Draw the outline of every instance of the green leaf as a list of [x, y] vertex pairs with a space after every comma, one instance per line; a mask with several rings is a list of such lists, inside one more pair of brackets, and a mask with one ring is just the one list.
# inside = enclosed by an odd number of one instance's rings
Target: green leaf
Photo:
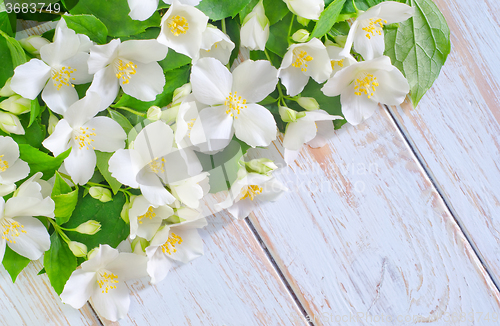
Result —
[[88, 36], [91, 40], [99, 44], [103, 44], [107, 43], [108, 29], [99, 19], [92, 15], [82, 15], [66, 16], [65, 14], [64, 18], [69, 28], [73, 29], [76, 33], [80, 34], [84, 34]]
[[11, 277], [11, 278], [14, 283], [19, 273], [30, 263], [30, 259], [20, 255], [13, 251], [10, 247], [6, 246], [5, 251], [4, 257], [2, 263], [4, 267], [7, 271]]
[[77, 260], [67, 245], [56, 231], [50, 237], [51, 244], [50, 248], [44, 255], [44, 267], [52, 286], [57, 294], [61, 294], [67, 281], [77, 266]]
[[42, 111], [37, 97], [35, 99], [31, 101], [30, 119], [29, 122], [28, 126], [29, 128], [40, 114], [41, 112]]
[[109, 111], [110, 117], [120, 125], [124, 130], [127, 135], [133, 127], [133, 126], [127, 118], [123, 115], [115, 110], [111, 109]]
[[27, 62], [26, 54], [25, 53], [19, 42], [1, 30], [0, 31], [0, 35], [4, 37], [7, 42], [7, 46], [10, 52], [12, 61], [13, 67], [14, 68], [18, 66]]
[[102, 227], [100, 231], [94, 235], [88, 235], [72, 232], [70, 236], [71, 239], [85, 244], [89, 251], [101, 244], [107, 244], [114, 248], [116, 248], [120, 242], [126, 239], [130, 232], [129, 227], [120, 217], [121, 211], [125, 202], [125, 196], [120, 192], [113, 197], [113, 201], [103, 203], [89, 196], [82, 198], [83, 190], [80, 188], [80, 199], [75, 209], [69, 222], [64, 225], [65, 228], [75, 228], [79, 225], [91, 219], [100, 222]]
[[288, 40], [287, 42], [288, 36], [289, 28], [291, 21], [293, 17], [292, 13], [288, 13], [282, 20], [275, 24], [270, 27], [270, 33], [269, 38], [266, 44], [266, 48], [281, 57], [283, 57], [286, 52], [288, 48]]
[[60, 175], [57, 171], [56, 173], [56, 177], [54, 186], [51, 195], [51, 197], [55, 203], [55, 208], [54, 212], [56, 219], [57, 224], [61, 225], [67, 222], [70, 218], [76, 206], [78, 199], [78, 188], [73, 190]]
[[235, 45], [234, 49], [232, 51], [229, 62], [229, 66], [231, 66], [236, 58], [237, 58], [239, 54], [240, 44], [240, 24], [239, 24], [237, 19], [235, 18], [231, 19], [227, 18], [226, 21], [227, 33], [228, 35]]
[[220, 20], [229, 17], [235, 17], [243, 8], [249, 4], [251, 0], [228, 0], [224, 1], [218, 0], [204, 0], [196, 7], [200, 10], [207, 15], [210, 19], [215, 20]]
[[401, 23], [399, 29], [390, 29], [385, 31], [385, 39], [386, 49], [385, 54], [389, 56], [393, 64], [404, 74], [408, 81], [410, 86], [410, 94], [414, 106], [416, 106], [426, 92], [437, 78], [440, 72], [441, 68], [444, 64], [451, 48], [450, 37], [450, 31], [444, 17], [435, 4], [430, 0], [408, 0], [405, 2], [415, 8], [415, 13], [413, 17]]
[[263, 4], [264, 4], [265, 13], [268, 18], [270, 22], [270, 26], [276, 23], [285, 17], [285, 15], [289, 13], [287, 6], [284, 1], [270, 0], [264, 0]]
[[171, 49], [169, 49], [167, 55], [165, 59], [161, 61], [159, 61], [159, 63], [163, 70], [165, 72], [176, 69], [191, 63], [191, 58], [185, 55], [178, 53]]
[[108, 183], [112, 189], [113, 193], [116, 195], [122, 184], [113, 177], [109, 171], [109, 163], [108, 165], [109, 160], [113, 154], [114, 153], [109, 153], [105, 152], [95, 151], [96, 156], [97, 160], [97, 167], [100, 172], [104, 178]]
[[321, 13], [320, 17], [313, 30], [309, 38], [309, 40], [315, 37], [319, 38], [328, 33], [333, 26], [337, 21], [339, 15], [343, 7], [346, 0], [335, 0]]
[[162, 93], [158, 95], [154, 101], [146, 102], [141, 101], [133, 97], [126, 94], [123, 94], [119, 101], [112, 107], [128, 107], [138, 111], [147, 111], [151, 106], [155, 105], [161, 108], [166, 106], [171, 103], [173, 95], [174, 90], [188, 82], [189, 78], [190, 70], [190, 66], [183, 66], [183, 67], [169, 71], [165, 73], [166, 82], [164, 89]]
[[29, 164], [30, 168], [30, 176], [38, 172], [43, 172], [43, 179], [46, 180], [50, 178], [54, 175], [55, 171], [58, 170], [64, 160], [70, 153], [71, 149], [69, 149], [56, 157], [51, 156], [27, 144], [19, 144], [20, 155], [20, 159], [24, 161]]
[[19, 42], [0, 29], [0, 87], [3, 87], [7, 79], [13, 76], [13, 72], [15, 67], [26, 62], [26, 56], [24, 51], [20, 45]]
[[126, 0], [108, 0], [104, 1], [100, 0], [80, 0], [77, 5], [70, 10], [71, 15], [86, 14], [93, 15], [101, 20], [108, 29], [108, 34], [115, 37], [126, 36], [137, 34], [144, 32], [148, 27], [159, 26], [161, 21], [160, 15], [158, 13], [154, 13], [150, 18], [144, 21], [133, 20], [128, 16], [130, 9]]
[[5, 12], [0, 12], [0, 30], [4, 31], [6, 34], [12, 37], [16, 36], [15, 35], [13, 31], [8, 13], [4, 11]]

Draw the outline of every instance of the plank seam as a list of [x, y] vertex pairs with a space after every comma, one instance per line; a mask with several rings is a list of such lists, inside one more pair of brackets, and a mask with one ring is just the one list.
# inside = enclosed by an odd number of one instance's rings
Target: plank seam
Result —
[[450, 214], [468, 243], [495, 287], [500, 294], [500, 283], [499, 281], [492, 272], [485, 260], [480, 251], [472, 240], [472, 236], [467, 231], [460, 219], [458, 218], [458, 214], [453, 207], [451, 203], [444, 193], [442, 187], [440, 186], [431, 170], [425, 165], [425, 161], [421, 154], [418, 150], [411, 136], [406, 132], [402, 125], [398, 120], [390, 107], [383, 105], [394, 123], [401, 136], [404, 140], [429, 180]]
[[87, 301], [88, 305], [90, 308], [92, 312], [96, 317], [97, 321], [98, 319], [99, 325], [100, 326], [104, 326], [103, 321], [102, 323], [101, 317], [97, 313], [93, 307], [93, 305], [89, 302], [91, 301]]
[[306, 311], [295, 293], [292, 288], [290, 284], [282, 272], [266, 245], [251, 221], [250, 221], [248, 217], [244, 219], [259, 244], [278, 275], [282, 282], [285, 286], [290, 295], [301, 312], [304, 318], [310, 326], [315, 326], [310, 320]]

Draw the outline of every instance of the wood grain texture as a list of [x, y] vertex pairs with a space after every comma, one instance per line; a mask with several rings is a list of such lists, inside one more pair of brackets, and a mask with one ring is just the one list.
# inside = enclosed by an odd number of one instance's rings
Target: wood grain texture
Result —
[[[260, 207], [250, 218], [315, 325], [367, 325], [378, 324], [366, 316], [391, 316], [391, 325], [398, 325], [431, 322], [441, 325], [447, 324], [453, 314], [477, 312], [500, 313], [500, 296], [465, 238], [386, 111], [381, 109], [374, 116], [356, 128], [350, 126], [343, 128], [324, 148], [303, 150], [296, 163], [279, 171], [278, 179], [291, 189], [280, 201]], [[277, 159], [281, 158], [282, 146], [277, 144], [274, 150], [258, 150], [256, 155]], [[451, 324], [486, 325], [477, 321]], [[398, 316], [411, 319], [406, 323], [398, 320]], [[363, 316], [357, 320], [351, 316]]]
[[435, 0], [450, 25], [452, 41], [452, 52], [437, 81], [415, 110], [408, 105], [391, 109], [396, 120], [424, 163], [453, 212], [486, 265], [497, 285], [500, 285], [500, 72], [500, 21], [498, 17], [500, 10], [500, 2], [496, 0], [481, 0], [472, 2], [464, 0]]
[[18, 277], [15, 284], [13, 284], [9, 275], [3, 267], [0, 267], [0, 324], [11, 326], [35, 326], [44, 325], [57, 326], [63, 325], [80, 326], [78, 325], [92, 326], [101, 325], [99, 321], [88, 304], [79, 310], [75, 310], [70, 306], [63, 304], [51, 286], [46, 274], [37, 276], [37, 274], [42, 268], [41, 262], [35, 261], [30, 264]]
[[[306, 321], [263, 250], [245, 221], [235, 221], [226, 214], [218, 214], [207, 217], [208, 226], [200, 231], [205, 245], [205, 255], [189, 263], [173, 269], [161, 283], [155, 286], [150, 285], [147, 279], [129, 282], [128, 286], [132, 293], [130, 310], [127, 318], [115, 323], [101, 319], [105, 325], [226, 325], [237, 326], [260, 325], [307, 325]], [[211, 199], [210, 204], [216, 203]]]

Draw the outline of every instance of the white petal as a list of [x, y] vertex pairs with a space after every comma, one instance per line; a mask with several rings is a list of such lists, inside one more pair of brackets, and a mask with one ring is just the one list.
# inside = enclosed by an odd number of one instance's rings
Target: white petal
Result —
[[82, 269], [76, 269], [71, 275], [64, 287], [64, 289], [60, 296], [62, 302], [70, 305], [76, 309], [80, 309], [85, 304], [92, 294], [97, 283], [96, 276], [96, 272], [87, 272]]
[[354, 36], [354, 47], [355, 51], [361, 54], [365, 60], [371, 60], [374, 58], [380, 57], [383, 53], [385, 49], [384, 35], [383, 30], [381, 35], [374, 33], [375, 35], [369, 34], [370, 38], [366, 37], [367, 33], [360, 29], [363, 27], [360, 22], [359, 30]]
[[80, 45], [80, 41], [79, 38], [74, 31], [68, 28], [57, 28], [55, 32], [54, 38], [54, 42], [45, 46], [40, 49], [40, 53], [41, 59], [49, 65], [53, 67], [59, 65], [64, 61], [74, 56], [77, 52]]
[[90, 56], [88, 62], [88, 71], [90, 74], [94, 74], [103, 69], [114, 61], [115, 58], [117, 57], [118, 49], [121, 43], [119, 39], [115, 39], [104, 45], [95, 45], [90, 48]]
[[134, 20], [144, 21], [153, 15], [156, 10], [158, 6], [158, 0], [128, 0], [128, 4], [131, 10], [129, 16]]
[[94, 292], [92, 296], [92, 300], [93, 306], [101, 316], [111, 321], [117, 321], [127, 315], [130, 304], [130, 300], [129, 291], [126, 285], [123, 281], [119, 280], [119, 283], [116, 283], [116, 288], [109, 290], [108, 293], [102, 293], [102, 290], [98, 289]]
[[318, 20], [320, 15], [324, 9], [324, 0], [286, 0], [285, 2], [290, 10], [297, 15], [307, 19]]
[[230, 214], [233, 215], [234, 218], [239, 219], [243, 219], [249, 216], [250, 213], [255, 209], [256, 205], [256, 201], [253, 201], [248, 198], [246, 198], [235, 203], [230, 207], [227, 209]]
[[298, 121], [289, 123], [287, 126], [283, 142], [283, 146], [287, 149], [295, 151], [300, 150], [303, 144], [313, 139], [316, 135], [317, 129], [315, 121], [306, 121], [299, 119]]
[[318, 128], [318, 133], [317, 131], [316, 137], [307, 143], [310, 147], [315, 148], [323, 147], [327, 142], [330, 138], [334, 137], [335, 133], [334, 124], [330, 121], [317, 121], [316, 124]]
[[119, 279], [124, 281], [141, 278], [147, 276], [146, 265], [147, 261], [146, 257], [131, 253], [125, 253], [121, 252], [118, 257], [105, 266], [110, 271], [119, 276]]
[[14, 220], [24, 226], [23, 229], [26, 233], [22, 233], [17, 237], [15, 238], [15, 242], [8, 244], [10, 248], [19, 254], [32, 260], [36, 260], [40, 258], [44, 252], [50, 248], [50, 237], [44, 225], [36, 218], [24, 216], [26, 217], [18, 217]]
[[1, 182], [7, 184], [16, 182], [28, 176], [30, 169], [27, 163], [23, 161], [18, 159], [18, 160], [14, 161], [14, 163], [10, 165], [8, 169], [1, 173], [0, 172], [1, 178]]
[[91, 82], [93, 78], [93, 75], [88, 73], [88, 65], [87, 63], [89, 58], [89, 54], [84, 52], [79, 52], [73, 57], [63, 62], [62, 65], [77, 70], [71, 74], [71, 78], [76, 78], [71, 82], [74, 84], [82, 84]]
[[261, 101], [274, 91], [275, 88], [278, 81], [277, 69], [273, 67], [269, 61], [263, 60], [254, 61], [250, 60], [247, 60], [237, 66], [233, 72], [233, 85], [232, 90], [238, 92], [238, 95], [247, 100], [248, 103], [256, 103]]
[[134, 62], [135, 63], [139, 62], [145, 64], [163, 60], [167, 54], [168, 48], [157, 41], [158, 40], [133, 40], [125, 41], [119, 46], [118, 51], [118, 57], [125, 58]]
[[327, 81], [321, 89], [323, 93], [327, 96], [337, 96], [341, 94], [343, 90], [347, 88], [353, 81], [358, 68], [360, 64], [354, 64], [338, 72], [332, 77]]
[[364, 95], [359, 96], [354, 94], [354, 89], [355, 88], [351, 87], [344, 90], [341, 95], [341, 101], [342, 111], [346, 119], [350, 124], [355, 125], [360, 123], [370, 117], [374, 113], [378, 106], [376, 102], [369, 99]]
[[202, 58], [193, 66], [191, 74], [191, 82], [193, 94], [198, 101], [205, 104], [210, 105], [222, 104], [231, 91], [233, 80], [232, 76], [228, 69], [219, 61], [213, 58]]
[[69, 107], [73, 104], [79, 100], [77, 92], [74, 87], [63, 84], [59, 89], [50, 80], [47, 84], [42, 93], [42, 98], [50, 109], [54, 112], [60, 114], [64, 114]]
[[155, 100], [157, 95], [163, 92], [163, 90], [165, 83], [165, 77], [161, 67], [157, 62], [153, 62], [145, 64], [138, 61], [136, 72], [129, 80], [129, 82], [125, 84], [121, 78], [120, 83], [122, 88], [125, 93], [134, 97], [142, 101], [151, 101]]
[[172, 260], [165, 255], [160, 247], [156, 246], [151, 246], [145, 249], [149, 259], [147, 265], [147, 271], [151, 278], [151, 283], [156, 284], [164, 279], [167, 275], [169, 271], [172, 266]]
[[[321, 83], [325, 82], [331, 75], [332, 71], [331, 63], [326, 48], [320, 40], [314, 37], [313, 39], [298, 48], [302, 50], [306, 51], [313, 59], [307, 63], [307, 70], [303, 73], [312, 77], [316, 82]], [[301, 68], [295, 68], [298, 70]]]
[[35, 59], [31, 59], [30, 61], [15, 68], [14, 75], [11, 80], [11, 89], [18, 94], [24, 97], [32, 100], [36, 98], [46, 84], [50, 77], [51, 68], [41, 60]]
[[93, 175], [96, 164], [96, 156], [93, 149], [85, 149], [87, 148], [78, 149], [73, 147], [73, 148], [70, 154], [64, 161], [64, 166], [67, 171], [71, 177], [73, 182], [77, 184], [83, 185], [87, 183]]
[[174, 136], [171, 127], [159, 120], [148, 125], [139, 133], [134, 142], [134, 147], [141, 157], [144, 162], [149, 162], [157, 158], [160, 158], [168, 154], [172, 150]]
[[285, 148], [283, 157], [285, 162], [287, 165], [291, 165], [297, 158], [299, 154], [301, 149], [297, 150], [290, 150]]
[[228, 145], [234, 133], [232, 126], [233, 126], [233, 118], [225, 112], [225, 106], [219, 106], [217, 107], [211, 107], [201, 110], [191, 130], [190, 138], [192, 143], [204, 152], [221, 150]]
[[5, 254], [6, 246], [6, 240], [2, 238], [0, 238], [0, 261], [4, 261], [3, 260]]
[[101, 98], [97, 93], [93, 92], [87, 92], [86, 96], [69, 107], [64, 114], [64, 118], [68, 123], [71, 127], [76, 128], [83, 126], [85, 124], [98, 113], [99, 106], [101, 102]]
[[375, 102], [379, 102], [383, 104], [392, 105], [397, 105], [401, 104], [404, 100], [409, 91], [409, 87], [408, 83], [406, 79], [400, 71], [396, 67], [391, 71], [379, 71], [375, 73], [379, 85], [376, 89], [372, 98]]
[[139, 186], [143, 195], [151, 204], [156, 205], [166, 205], [171, 204], [175, 201], [175, 197], [169, 192], [165, 188], [156, 174], [150, 173], [141, 175], [138, 179]]
[[58, 123], [55, 128], [53, 133], [46, 139], [42, 142], [43, 146], [50, 150], [55, 156], [57, 156], [69, 148], [69, 142], [71, 138], [73, 130], [72, 128], [65, 119], [61, 119]]
[[98, 271], [103, 268], [105, 268], [107, 264], [111, 262], [119, 256], [118, 250], [113, 248], [106, 244], [100, 244], [97, 251], [95, 253], [92, 258], [87, 261], [83, 262], [81, 266], [83, 270], [88, 272], [93, 271]]
[[290, 65], [289, 67], [284, 69], [280, 68], [279, 73], [279, 77], [281, 81], [287, 90], [287, 94], [291, 96], [295, 96], [299, 94], [304, 88], [308, 82], [309, 76], [305, 75], [299, 68], [294, 67]]
[[87, 91], [87, 93], [94, 92], [100, 95], [101, 100], [100, 105], [98, 109], [100, 111], [104, 110], [112, 104], [118, 94], [119, 88], [119, 82], [114, 72], [114, 68], [110, 66], [99, 71], [95, 73], [93, 81], [91, 85]]
[[10, 183], [6, 184], [0, 184], [0, 196], [5, 196], [11, 193], [16, 190], [16, 185], [13, 183]]
[[[55, 206], [53, 200], [49, 197], [43, 199], [39, 198], [25, 196], [18, 193], [16, 197], [10, 198], [7, 202], [5, 212], [5, 216], [11, 217], [22, 216], [42, 216], [53, 217]], [[39, 191], [37, 197], [41, 197], [40, 193]]]
[[175, 260], [187, 263], [194, 259], [199, 257], [203, 255], [203, 242], [201, 237], [199, 234], [197, 229], [182, 229], [171, 227], [171, 232], [182, 238], [182, 243], [175, 245], [176, 252], [171, 251], [170, 257]]
[[386, 24], [390, 24], [404, 21], [411, 17], [414, 14], [415, 8], [409, 6], [405, 4], [394, 1], [387, 2], [383, 2], [377, 5], [380, 9], [379, 13], [377, 17], [387, 21]]
[[263, 106], [256, 104], [249, 104], [246, 108], [242, 110], [237, 119], [234, 120], [234, 126], [236, 137], [253, 147], [260, 146], [268, 146], [276, 137], [277, 130], [276, 123], [272, 114]]
[[129, 186], [133, 188], [137, 188], [140, 186], [137, 182], [136, 177], [141, 167], [137, 163], [142, 161], [138, 152], [134, 150], [123, 150], [119, 149], [121, 150], [117, 150], [109, 160], [109, 170], [112, 176], [122, 183]]
[[126, 134], [122, 127], [115, 121], [107, 117], [100, 116], [93, 118], [87, 123], [83, 126], [91, 129], [95, 129], [93, 132], [96, 134], [93, 138], [94, 142], [92, 144], [96, 150], [107, 152], [112, 152], [124, 148], [125, 144]]

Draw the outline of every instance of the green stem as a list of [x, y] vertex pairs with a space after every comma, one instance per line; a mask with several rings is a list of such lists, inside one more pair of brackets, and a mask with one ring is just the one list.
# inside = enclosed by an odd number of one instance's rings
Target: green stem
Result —
[[284, 97], [281, 87], [281, 85], [278, 81], [277, 88], [279, 93], [279, 97], [278, 101], [281, 101], [284, 107], [285, 105], [286, 107], [285, 99], [284, 101]]
[[294, 21], [296, 16], [294, 15], [293, 14], [289, 27], [288, 36], [287, 38], [288, 44], [289, 46], [294, 42], [291, 42], [291, 35], [293, 24]]
[[142, 113], [126, 107], [115, 107], [115, 109], [119, 109], [124, 110], [139, 116], [144, 117], [145, 117], [145, 113]]
[[267, 51], [267, 49], [264, 49], [264, 52], [269, 62], [272, 63], [271, 59]]
[[227, 34], [226, 28], [226, 24], [225, 19], [222, 19], [221, 22], [221, 27], [224, 34]]
[[49, 218], [46, 219], [52, 224], [52, 225], [56, 231], [67, 244], [68, 242], [69, 244], [70, 240], [67, 236], [62, 230], [62, 226], [61, 228], [53, 219]]

